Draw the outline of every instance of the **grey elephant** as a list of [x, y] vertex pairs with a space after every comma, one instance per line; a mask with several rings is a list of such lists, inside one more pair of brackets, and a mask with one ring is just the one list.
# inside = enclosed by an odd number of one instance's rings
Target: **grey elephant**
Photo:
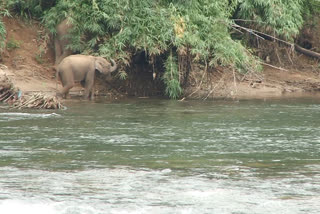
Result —
[[72, 54], [73, 52], [68, 48], [67, 47], [70, 43], [67, 37], [72, 26], [68, 21], [67, 19], [66, 19], [61, 22], [61, 23], [57, 25], [56, 30], [56, 34], [54, 39], [55, 53], [55, 66], [57, 66], [62, 60], [64, 58]]
[[56, 75], [57, 79], [60, 78], [63, 88], [61, 92], [64, 98], [67, 98], [69, 91], [74, 85], [76, 82], [80, 82], [85, 89], [84, 98], [88, 98], [92, 100], [94, 95], [94, 90], [93, 90], [95, 75], [96, 70], [103, 74], [111, 76], [111, 73], [117, 69], [117, 65], [115, 61], [111, 59], [111, 63], [102, 57], [98, 57], [86, 55], [70, 55], [62, 60], [60, 64], [57, 67], [57, 71]]

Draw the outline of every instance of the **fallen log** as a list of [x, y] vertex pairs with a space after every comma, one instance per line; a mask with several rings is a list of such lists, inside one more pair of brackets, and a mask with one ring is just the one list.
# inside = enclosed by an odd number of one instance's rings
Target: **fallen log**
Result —
[[320, 53], [315, 52], [307, 49], [303, 48], [300, 46], [296, 44], [294, 44], [295, 50], [298, 52], [311, 57], [318, 59], [320, 59]]
[[233, 28], [238, 29], [246, 31], [255, 36], [261, 39], [267, 40], [273, 42], [277, 41], [282, 43], [290, 47], [294, 47], [294, 50], [305, 55], [313, 58], [320, 59], [320, 53], [315, 52], [304, 48], [294, 43], [291, 43], [287, 41], [283, 40], [271, 35], [255, 30], [248, 28], [235, 24], [233, 24], [232, 27], [235, 27]]

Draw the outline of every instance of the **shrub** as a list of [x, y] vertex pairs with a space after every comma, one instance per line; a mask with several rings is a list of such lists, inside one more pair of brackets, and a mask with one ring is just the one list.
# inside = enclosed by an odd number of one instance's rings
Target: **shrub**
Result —
[[15, 49], [20, 48], [20, 44], [21, 42], [17, 40], [13, 39], [10, 39], [7, 43], [7, 50], [11, 51], [11, 50]]
[[6, 0], [6, 8], [10, 10], [14, 13], [20, 15], [20, 16], [28, 19], [33, 18], [35, 18], [40, 19], [43, 15], [44, 11], [50, 8], [55, 5], [56, 1], [56, 0], [45, 1], [41, 0]]
[[10, 16], [9, 12], [4, 7], [3, 3], [1, 4], [0, 2], [0, 56], [1, 58], [1, 53], [3, 50], [5, 46], [6, 35], [6, 31], [5, 26], [2, 20], [3, 17], [6, 16]]
[[4, 24], [1, 19], [1, 16], [0, 19], [0, 55], [1, 57], [1, 52], [2, 52], [5, 46], [6, 31], [5, 28]]

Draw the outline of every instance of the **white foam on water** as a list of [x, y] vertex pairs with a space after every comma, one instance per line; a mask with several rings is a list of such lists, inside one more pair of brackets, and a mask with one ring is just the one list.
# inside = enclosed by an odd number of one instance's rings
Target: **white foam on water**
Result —
[[22, 116], [25, 117], [43, 117], [43, 118], [55, 116], [60, 116], [59, 114], [53, 113], [29, 113], [13, 112], [7, 112], [5, 113], [0, 113], [0, 116], [14, 116], [18, 117]]
[[0, 169], [0, 198], [9, 198], [0, 201], [0, 214], [104, 214], [108, 213], [123, 214], [131, 213], [143, 214], [148, 213], [156, 214], [179, 213], [183, 214], [196, 213], [209, 213], [230, 214], [234, 213], [253, 214], [263, 214], [267, 213], [278, 214], [298, 214], [306, 210], [311, 214], [319, 214], [316, 210], [320, 208], [318, 204], [319, 197], [315, 195], [311, 196], [312, 191], [308, 190], [311, 186], [298, 185], [305, 191], [299, 190], [300, 194], [292, 197], [295, 187], [290, 185], [292, 180], [241, 180], [217, 179], [198, 176], [178, 176], [172, 169], [154, 170], [134, 170], [120, 166], [115, 169], [97, 169], [74, 172], [51, 172], [39, 170], [29, 170], [23, 171], [8, 167]]
[[55, 214], [59, 213], [55, 209], [52, 203], [42, 202], [30, 202], [28, 201], [16, 200], [11, 199], [9, 200], [0, 201], [0, 213], [3, 214], [51, 214]]
[[0, 113], [0, 121], [9, 121], [16, 120], [33, 119], [38, 119], [56, 117], [61, 117], [61, 115], [56, 113], [31, 113], [13, 112], [6, 112], [4, 113]]
[[[0, 213], [3, 214], [95, 214], [104, 213], [106, 212], [97, 210], [94, 206], [86, 205], [86, 204], [67, 201], [65, 202], [61, 202], [34, 200], [21, 200], [7, 199], [9, 200], [0, 201]], [[109, 213], [110, 209], [107, 213]]]

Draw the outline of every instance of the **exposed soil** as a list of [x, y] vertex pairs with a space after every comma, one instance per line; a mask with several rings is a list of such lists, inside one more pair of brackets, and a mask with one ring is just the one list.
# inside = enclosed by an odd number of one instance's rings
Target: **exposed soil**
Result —
[[[287, 49], [279, 47], [271, 47], [275, 44], [269, 42], [265, 46], [266, 50], [260, 49], [264, 53], [259, 55], [269, 64], [275, 66], [264, 65], [264, 72], [245, 75], [239, 75], [232, 72], [223, 72], [219, 69], [215, 69], [207, 74], [203, 75], [203, 72], [199, 71], [189, 77], [190, 82], [185, 90], [185, 98], [199, 98], [206, 99], [220, 97], [236, 97], [257, 98], [282, 96], [285, 94], [300, 94], [304, 92], [315, 92], [320, 91], [320, 72], [318, 61], [296, 53], [289, 53]], [[15, 18], [4, 18], [4, 22], [7, 30], [7, 50], [1, 55], [0, 64], [0, 75], [6, 74], [11, 80], [16, 87], [20, 89], [23, 93], [42, 92], [50, 94], [56, 94], [57, 88], [61, 88], [61, 84], [56, 82], [55, 73], [52, 67], [54, 62], [54, 53], [51, 40], [47, 35], [44, 28], [34, 21], [25, 22]], [[137, 85], [137, 77], [127, 81], [114, 80], [106, 84], [105, 80], [101, 79], [97, 81], [97, 94], [115, 94], [114, 92], [120, 92], [125, 95], [142, 96], [146, 96], [163, 94], [163, 92], [156, 91], [150, 92], [150, 85], [155, 85], [152, 76], [152, 72], [145, 71]], [[77, 95], [81, 94], [81, 87], [76, 87], [71, 90], [71, 94]], [[144, 65], [136, 70], [145, 70], [149, 68]], [[159, 90], [159, 87], [155, 87], [155, 90]]]
[[295, 68], [285, 69], [279, 69], [267, 66], [264, 66], [263, 71], [258, 73], [243, 75], [236, 74], [232, 72], [218, 72], [216, 71], [208, 76], [201, 82], [201, 77], [197, 77], [198, 81], [192, 81], [195, 83], [190, 87], [185, 88], [186, 94], [185, 98], [209, 99], [216, 98], [266, 98], [288, 96], [304, 96], [320, 92], [320, 73], [318, 69], [313, 70], [311, 67], [307, 69], [299, 70]]
[[1, 67], [2, 71], [9, 77], [15, 86], [25, 93], [43, 91], [41, 92], [51, 93], [55, 91], [56, 85], [54, 74], [54, 70], [52, 69], [53, 61], [53, 49], [47, 46], [47, 42], [50, 38], [45, 38], [46, 34], [44, 29], [36, 22], [25, 22], [17, 19], [9, 18], [4, 18], [4, 22], [7, 30], [7, 42], [6, 40], [7, 49], [3, 55], [1, 64], [6, 65]]

